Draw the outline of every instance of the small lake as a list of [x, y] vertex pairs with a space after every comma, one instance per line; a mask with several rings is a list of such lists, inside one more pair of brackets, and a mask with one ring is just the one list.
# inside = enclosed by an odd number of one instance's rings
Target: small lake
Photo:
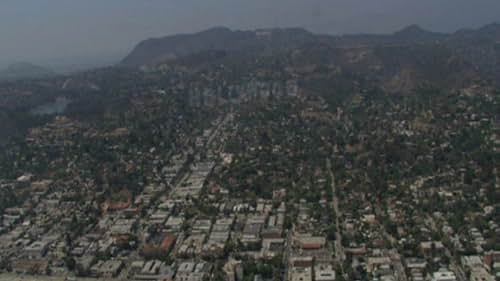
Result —
[[46, 115], [59, 114], [64, 112], [69, 104], [71, 103], [71, 100], [70, 100], [65, 97], [57, 97], [55, 101], [48, 103], [43, 104], [36, 107], [31, 110], [30, 111], [31, 114], [36, 115]]

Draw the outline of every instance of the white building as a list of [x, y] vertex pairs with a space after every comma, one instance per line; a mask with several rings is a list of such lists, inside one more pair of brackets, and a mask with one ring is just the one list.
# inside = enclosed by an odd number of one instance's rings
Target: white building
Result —
[[446, 269], [441, 269], [438, 271], [433, 273], [432, 277], [432, 281], [457, 281], [455, 273]]

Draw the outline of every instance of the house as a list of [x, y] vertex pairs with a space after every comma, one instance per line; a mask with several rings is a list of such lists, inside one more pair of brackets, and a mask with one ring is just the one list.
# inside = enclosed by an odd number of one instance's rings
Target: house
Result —
[[167, 231], [172, 233], [181, 231], [183, 223], [184, 223], [184, 218], [182, 217], [170, 216], [165, 224], [165, 228]]
[[392, 263], [390, 258], [388, 257], [369, 257], [367, 260], [367, 272], [369, 273], [379, 270], [377, 269], [383, 268], [388, 265], [390, 268], [390, 266]]
[[242, 237], [241, 241], [244, 243], [255, 243], [260, 241], [260, 234], [262, 226], [262, 224], [256, 223], [247, 223], [244, 228], [243, 230]]
[[261, 233], [262, 238], [266, 239], [276, 239], [281, 238], [282, 234], [282, 228], [278, 227], [267, 227], [263, 229]]
[[263, 239], [262, 243], [261, 256], [264, 258], [272, 258], [274, 257], [282, 251], [284, 247], [284, 239], [280, 238], [276, 239]]
[[124, 265], [122, 261], [116, 260], [109, 260], [107, 261], [99, 261], [98, 263], [91, 267], [91, 275], [95, 277], [99, 277], [110, 278], [116, 277], [119, 273]]
[[28, 258], [33, 259], [40, 259], [44, 257], [48, 249], [49, 244], [45, 241], [36, 241], [31, 244], [30, 245], [25, 247], [23, 252]]
[[361, 222], [362, 221], [368, 224], [374, 224], [376, 221], [376, 216], [373, 214], [366, 214], [361, 218]]
[[242, 269], [242, 263], [241, 261], [230, 258], [223, 268], [225, 274], [228, 281], [235, 281], [239, 279], [239, 277], [243, 277], [242, 276], [238, 276], [238, 272], [243, 270]]
[[464, 256], [461, 258], [461, 262], [464, 267], [473, 268], [484, 265], [483, 260], [478, 256]]
[[317, 281], [335, 281], [336, 277], [336, 273], [333, 269], [331, 265], [325, 266], [319, 265], [321, 266], [316, 266], [314, 269], [314, 280]]
[[96, 261], [96, 257], [91, 255], [84, 255], [84, 256], [76, 258], [76, 265], [80, 272], [90, 272], [92, 264]]
[[20, 274], [41, 274], [43, 275], [47, 273], [49, 268], [49, 264], [48, 260], [38, 259], [15, 259], [11, 261], [11, 267], [13, 272]]
[[103, 239], [98, 241], [98, 246], [97, 244], [98, 250], [97, 248], [97, 253], [101, 255], [106, 255], [110, 253], [111, 252], [111, 248], [114, 242], [112, 238], [106, 238], [108, 239]]
[[482, 258], [479, 256], [462, 256], [461, 261], [463, 266], [469, 269], [470, 275], [470, 281], [492, 281], [495, 279], [493, 275], [490, 274], [487, 270], [486, 264], [484, 263]]
[[470, 272], [470, 281], [494, 281], [495, 279], [495, 277], [488, 272], [485, 267], [481, 266], [477, 266], [477, 267], [472, 268]]
[[207, 219], [199, 219], [194, 222], [192, 229], [192, 233], [206, 233], [210, 232], [211, 226], [212, 228], [212, 224], [211, 220]]
[[421, 269], [415, 269], [415, 268], [410, 270], [410, 276], [412, 281], [424, 281], [424, 271]]
[[175, 244], [177, 237], [174, 235], [167, 234], [164, 238], [160, 246], [160, 249], [164, 252], [168, 254]]
[[225, 249], [226, 243], [229, 239], [230, 235], [230, 231], [221, 232], [217, 232], [213, 231], [210, 235], [208, 240], [204, 246], [203, 244], [203, 255], [206, 256], [218, 256], [223, 254]]
[[432, 281], [455, 281], [457, 280], [454, 272], [450, 271], [446, 269], [443, 268], [438, 271], [433, 273], [432, 276]]
[[167, 219], [169, 215], [168, 211], [158, 210], [150, 216], [149, 221], [150, 224], [161, 225], [163, 225]]
[[168, 266], [163, 262], [156, 260], [150, 260], [150, 261], [143, 263], [142, 269], [134, 275], [134, 280], [141, 281], [155, 281], [159, 280], [166, 281], [172, 281], [175, 273], [174, 269], [170, 266]]
[[423, 270], [426, 268], [427, 264], [426, 260], [424, 259], [414, 257], [410, 257], [405, 259], [405, 264], [408, 269], [419, 269]]
[[320, 249], [324, 247], [326, 243], [326, 238], [324, 237], [304, 236], [297, 238], [297, 241], [300, 247], [304, 250], [316, 250]]
[[193, 234], [184, 240], [182, 244], [179, 248], [177, 252], [178, 257], [179, 256], [190, 257], [198, 256], [197, 255], [201, 254], [206, 236], [205, 234]]
[[486, 253], [484, 257], [484, 261], [487, 268], [491, 271], [493, 271], [495, 263], [500, 263], [500, 251], [491, 251], [487, 253]]
[[293, 267], [312, 267], [313, 265], [313, 257], [309, 256], [295, 256], [290, 259], [290, 262]]
[[205, 262], [201, 262], [197, 263], [193, 262], [184, 262], [179, 265], [174, 281], [202, 281], [210, 274], [212, 270], [212, 266]]
[[133, 219], [120, 219], [116, 221], [116, 222], [111, 228], [110, 230], [111, 234], [115, 236], [124, 235], [131, 235], [135, 226], [137, 222], [137, 220]]
[[289, 277], [289, 281], [312, 281], [313, 276], [311, 267], [293, 267], [290, 272]]
[[442, 242], [440, 241], [427, 241], [425, 242], [421, 242], [420, 244], [420, 248], [421, 250], [424, 255], [434, 255], [432, 254], [442, 253], [444, 250], [444, 246]]

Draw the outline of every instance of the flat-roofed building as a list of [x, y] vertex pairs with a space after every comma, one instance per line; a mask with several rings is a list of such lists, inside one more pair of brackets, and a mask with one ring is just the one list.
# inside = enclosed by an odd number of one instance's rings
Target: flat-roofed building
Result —
[[31, 244], [25, 247], [23, 251], [26, 256], [31, 259], [40, 259], [44, 257], [48, 249], [49, 244], [45, 241], [36, 241]]
[[455, 273], [446, 269], [441, 269], [438, 271], [433, 273], [432, 276], [432, 281], [457, 281]]
[[322, 265], [318, 266], [315, 266], [314, 271], [314, 280], [317, 281], [335, 281], [336, 277], [336, 273], [331, 265], [326, 266]]
[[289, 281], [312, 281], [313, 276], [311, 267], [295, 267], [293, 268], [292, 268], [289, 274]]

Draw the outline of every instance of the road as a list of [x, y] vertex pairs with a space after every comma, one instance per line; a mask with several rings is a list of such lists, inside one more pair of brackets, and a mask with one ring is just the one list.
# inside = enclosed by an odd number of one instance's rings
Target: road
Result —
[[[397, 240], [395, 237], [388, 233], [384, 225], [380, 224], [380, 228], [383, 235], [391, 244], [392, 250], [391, 248], [388, 252], [387, 250], [387, 255], [389, 256], [394, 267], [395, 271], [394, 271], [396, 279], [400, 281], [407, 281], [408, 279], [406, 275], [405, 267], [404, 266], [400, 255], [396, 249], [396, 246]], [[375, 212], [378, 217], [382, 216], [380, 207]]]
[[401, 258], [399, 254], [396, 249], [391, 249], [388, 253], [394, 267], [396, 280], [403, 281], [407, 281], [407, 277], [406, 275], [405, 268], [402, 263]]
[[[450, 262], [450, 270], [454, 272], [456, 276], [458, 281], [467, 281], [468, 279], [466, 275], [461, 266], [456, 263], [455, 260], [448, 247], [446, 247], [445, 250], [445, 255], [449, 258]], [[441, 231], [438, 227], [436, 222], [433, 217], [432, 217], [428, 215], [426, 218], [429, 223], [429, 226], [433, 231], [441, 233]]]
[[286, 281], [288, 280], [289, 262], [290, 254], [292, 250], [292, 236], [293, 230], [291, 229], [290, 228], [287, 232], [286, 243], [286, 247], [284, 251], [283, 257], [283, 261], [284, 267], [285, 267], [283, 280]]
[[205, 147], [208, 148], [210, 147], [215, 138], [215, 137], [219, 136], [221, 129], [227, 125], [232, 118], [233, 117], [231, 113], [228, 113], [223, 119], [222, 121], [217, 124], [211, 135], [210, 135], [208, 139]]
[[335, 224], [336, 228], [335, 239], [335, 258], [337, 262], [340, 266], [343, 276], [345, 273], [343, 266], [346, 257], [345, 256], [344, 249], [342, 245], [342, 237], [340, 228], [341, 224], [340, 222], [341, 212], [339, 206], [339, 201], [337, 195], [336, 187], [335, 178], [334, 174], [332, 170], [331, 160], [327, 158], [326, 163], [329, 175], [331, 180], [332, 196], [332, 206], [334, 210], [335, 214]]
[[445, 248], [445, 255], [449, 258], [450, 262], [450, 270], [454, 272], [456, 276], [458, 281], [467, 281], [468, 279], [466, 276], [465, 272], [463, 270], [455, 261], [455, 260], [450, 251], [448, 248]]

